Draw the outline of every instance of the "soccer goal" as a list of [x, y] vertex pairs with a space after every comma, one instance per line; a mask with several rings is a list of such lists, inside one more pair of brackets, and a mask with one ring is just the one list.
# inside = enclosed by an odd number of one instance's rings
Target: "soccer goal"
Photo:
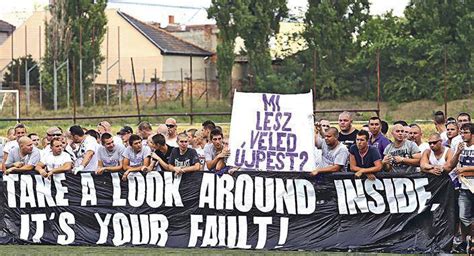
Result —
[[20, 116], [20, 104], [19, 91], [17, 90], [0, 90], [0, 114], [1, 112], [3, 117], [7, 116], [5, 110], [12, 108], [12, 114], [14, 114], [16, 118], [16, 120], [19, 120]]

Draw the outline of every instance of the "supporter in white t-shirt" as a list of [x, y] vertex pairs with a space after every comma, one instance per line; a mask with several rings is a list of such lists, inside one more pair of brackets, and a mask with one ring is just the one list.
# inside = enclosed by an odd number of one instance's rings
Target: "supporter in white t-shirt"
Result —
[[52, 175], [60, 173], [69, 172], [72, 168], [72, 160], [69, 154], [64, 152], [62, 140], [60, 137], [56, 137], [51, 140], [50, 145], [51, 150], [42, 154], [41, 159], [36, 165], [35, 170], [44, 177], [46, 177], [50, 179]]
[[94, 172], [97, 170], [98, 164], [97, 150], [99, 145], [94, 137], [85, 134], [82, 128], [78, 124], [70, 127], [69, 131], [72, 137], [72, 141], [79, 145], [74, 149], [76, 158], [74, 166], [73, 173], [76, 174], [79, 172]]
[[116, 144], [111, 134], [106, 132], [101, 135], [101, 140], [102, 146], [99, 147], [98, 152], [98, 169], [96, 170], [96, 174], [101, 175], [106, 171], [111, 172], [121, 171], [123, 168], [122, 162], [123, 158], [123, 153], [126, 147], [122, 143]]
[[149, 171], [153, 168], [149, 168], [150, 162], [150, 157], [151, 151], [149, 147], [142, 147], [142, 140], [139, 135], [132, 134], [129, 139], [129, 145], [125, 150], [123, 154], [123, 169], [126, 171], [122, 177], [123, 180], [126, 180], [130, 172]]

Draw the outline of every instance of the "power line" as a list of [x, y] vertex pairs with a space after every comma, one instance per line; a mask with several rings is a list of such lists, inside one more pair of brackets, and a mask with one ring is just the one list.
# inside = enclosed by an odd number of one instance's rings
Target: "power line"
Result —
[[174, 5], [170, 5], [154, 3], [135, 2], [125, 1], [110, 0], [108, 1], [109, 3], [120, 4], [138, 5], [143, 6], [153, 6], [158, 7], [173, 8], [184, 9], [201, 10], [206, 8], [204, 7], [196, 7], [190, 6]]

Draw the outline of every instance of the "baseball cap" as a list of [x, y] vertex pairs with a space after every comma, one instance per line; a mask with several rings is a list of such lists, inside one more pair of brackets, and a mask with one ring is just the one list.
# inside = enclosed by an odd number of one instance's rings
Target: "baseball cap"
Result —
[[55, 126], [48, 128], [46, 132], [49, 135], [60, 135], [62, 134], [62, 130], [59, 128]]
[[119, 135], [123, 135], [127, 133], [133, 133], [133, 129], [129, 126], [125, 126], [121, 128], [119, 132], [116, 133]]

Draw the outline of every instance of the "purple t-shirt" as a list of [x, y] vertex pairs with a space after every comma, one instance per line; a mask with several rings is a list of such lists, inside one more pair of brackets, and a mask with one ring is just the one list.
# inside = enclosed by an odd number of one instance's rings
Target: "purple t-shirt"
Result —
[[[369, 141], [369, 146], [372, 146], [378, 149], [379, 152], [381, 157], [383, 157], [385, 148], [392, 142], [381, 133], [379, 133], [375, 138], [371, 137]], [[373, 143], [372, 140], [372, 139], [374, 139]]]

